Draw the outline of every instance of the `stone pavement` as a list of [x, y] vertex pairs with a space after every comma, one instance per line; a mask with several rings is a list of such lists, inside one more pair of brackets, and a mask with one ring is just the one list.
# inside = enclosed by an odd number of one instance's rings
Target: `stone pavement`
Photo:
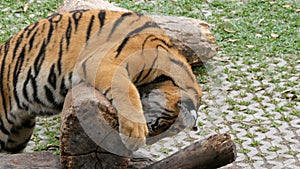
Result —
[[230, 133], [237, 146], [237, 158], [233, 165], [245, 169], [257, 168], [262, 169], [300, 168], [300, 83], [300, 69], [299, 60], [295, 62], [297, 64], [287, 64], [286, 59], [276, 58], [271, 58], [264, 62], [247, 65], [242, 61], [223, 63], [212, 61], [213, 68], [207, 67], [208, 75], [207, 83], [201, 85], [204, 91], [203, 96], [204, 105], [202, 105], [199, 115], [199, 123], [200, 129], [196, 132], [190, 132], [186, 131], [181, 133], [176, 137], [164, 139], [158, 143], [151, 146], [146, 146], [145, 149], [140, 151], [156, 158], [160, 159], [172, 153], [196, 140], [200, 140], [214, 133]]

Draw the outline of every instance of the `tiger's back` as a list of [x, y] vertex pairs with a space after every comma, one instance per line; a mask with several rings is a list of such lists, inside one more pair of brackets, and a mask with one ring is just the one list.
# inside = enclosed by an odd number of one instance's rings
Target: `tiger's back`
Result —
[[[23, 149], [29, 140], [33, 130], [36, 115], [55, 114], [61, 111], [67, 91], [71, 88], [73, 83], [78, 83], [82, 80], [91, 81], [86, 75], [82, 75], [74, 81], [74, 69], [79, 60], [85, 63], [87, 57], [100, 58], [94, 57], [89, 48], [96, 49], [95, 44], [102, 46], [106, 45], [109, 38], [115, 35], [117, 28], [124, 24], [124, 17], [132, 17], [132, 21], [125, 23], [131, 25], [137, 24], [140, 27], [134, 27], [127, 32], [137, 33], [146, 29], [161, 32], [159, 28], [147, 17], [133, 13], [116, 12], [100, 10], [84, 10], [55, 14], [47, 18], [41, 20], [29, 26], [12, 37], [4, 44], [0, 48], [0, 75], [1, 79], [0, 86], [0, 149], [11, 152], [17, 152]], [[115, 37], [120, 39], [118, 48], [113, 49], [112, 53], [120, 56], [112, 61], [112, 56], [105, 58], [103, 64], [112, 63], [117, 65], [123, 62], [130, 53], [140, 49], [136, 49], [132, 46], [126, 47], [128, 33], [125, 37]], [[139, 75], [132, 75], [131, 79], [136, 83], [144, 84], [150, 82], [157, 77], [148, 75], [155, 72], [143, 71], [142, 76], [148, 77], [139, 82]], [[108, 82], [111, 74], [100, 79], [101, 86], [94, 86], [105, 94], [109, 93], [107, 86], [112, 85]], [[142, 112], [138, 94], [133, 86], [133, 92], [136, 98], [135, 100], [138, 113]], [[147, 135], [147, 130], [144, 125], [139, 125], [140, 134], [134, 137], [138, 138]], [[169, 47], [164, 40], [147, 48], [154, 48], [157, 46]], [[91, 44], [90, 38], [96, 35], [99, 36], [98, 43]], [[182, 57], [175, 61], [180, 62], [187, 71], [185, 72], [191, 72], [190, 68], [185, 68], [186, 63], [182, 64]], [[201, 95], [200, 90], [196, 87], [195, 99]], [[129, 65], [137, 66], [137, 64], [130, 61]], [[120, 123], [128, 124], [126, 120]], [[132, 66], [130, 68], [128, 75], [132, 70]], [[131, 130], [125, 135], [130, 135]], [[99, 55], [99, 51], [93, 51]], [[154, 56], [150, 62], [153, 63]], [[137, 146], [130, 148], [134, 150]], [[108, 25], [107, 29], [102, 28]], [[84, 67], [79, 67], [85, 71]], [[93, 65], [92, 61], [89, 65]], [[99, 44], [99, 39], [102, 39]]]
[[[12, 37], [0, 48], [1, 65], [1, 75], [2, 79], [1, 88], [1, 96], [2, 102], [5, 107], [6, 111], [15, 111], [18, 109], [27, 109], [36, 113], [42, 112], [45, 113], [57, 113], [61, 108], [66, 94], [71, 85], [72, 72], [80, 52], [82, 48], [93, 34], [98, 31], [104, 23], [112, 22], [118, 19], [122, 13], [117, 12], [101, 11], [95, 11], [86, 12], [78, 11], [67, 13], [56, 14], [41, 20], [23, 30]], [[13, 102], [17, 103], [14, 106]], [[8, 95], [12, 97], [7, 98]]]

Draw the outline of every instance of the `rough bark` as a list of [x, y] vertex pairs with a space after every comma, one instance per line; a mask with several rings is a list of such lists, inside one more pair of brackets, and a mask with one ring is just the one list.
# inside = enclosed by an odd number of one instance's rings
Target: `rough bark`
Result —
[[173, 155], [155, 163], [150, 159], [140, 158], [135, 156], [128, 150], [124, 146], [120, 138], [117, 130], [118, 124], [115, 110], [110, 104], [104, 96], [92, 88], [84, 84], [81, 84], [68, 93], [62, 115], [61, 138], [60, 142], [61, 158], [61, 162], [68, 168], [89, 168], [95, 166], [98, 168], [153, 168], [213, 168], [220, 167], [233, 162], [236, 156], [235, 146], [229, 135], [215, 135], [203, 141], [194, 143], [184, 149], [179, 151]]
[[197, 142], [192, 144], [184, 149], [179, 151], [171, 156], [166, 158], [151, 165], [146, 169], [169, 168], [174, 168], [189, 169], [193, 168], [198, 169], [209, 169], [221, 167], [234, 161], [236, 157], [236, 150], [234, 142], [230, 138], [229, 134], [216, 134], [202, 141]]
[[[182, 55], [186, 57], [188, 61], [192, 66], [196, 66], [200, 65], [210, 59], [216, 55], [217, 49], [213, 35], [209, 28], [209, 24], [204, 21], [191, 18], [184, 17], [164, 16], [153, 15], [149, 15], [166, 33], [171, 38], [173, 43], [179, 50]], [[57, 11], [68, 11], [80, 9], [104, 9], [118, 11], [129, 11], [129, 10], [115, 6], [107, 1], [103, 0], [65, 0], [62, 6]]]
[[61, 131], [60, 142], [61, 160], [62, 164], [68, 168], [92, 168], [96, 166], [98, 168], [126, 168], [129, 164], [130, 158], [116, 155], [109, 152], [119, 153], [124, 156], [130, 156], [131, 152], [126, 149], [122, 143], [116, 129], [118, 124], [117, 125], [116, 113], [114, 109], [103, 95], [96, 91], [92, 87], [88, 87], [85, 85], [79, 85], [68, 92], [65, 100], [64, 109], [61, 115]]
[[59, 156], [55, 155], [51, 152], [35, 152], [33, 153], [11, 154], [0, 154], [0, 169], [25, 169], [34, 168], [41, 169], [39, 168], [46, 169], [59, 169], [64, 167], [60, 164]]

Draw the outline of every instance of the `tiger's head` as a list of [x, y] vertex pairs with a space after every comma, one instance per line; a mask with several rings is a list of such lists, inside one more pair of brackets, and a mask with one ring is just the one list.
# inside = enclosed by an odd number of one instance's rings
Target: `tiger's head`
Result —
[[197, 98], [192, 94], [182, 90], [178, 87], [170, 80], [165, 80], [163, 81], [155, 82], [150, 85], [145, 86], [139, 89], [143, 108], [149, 132], [147, 139], [147, 144], [152, 144], [161, 139], [167, 137], [172, 136], [178, 133], [186, 128], [196, 129], [197, 113], [199, 106], [200, 99], [201, 95], [201, 91], [199, 91], [198, 95], [198, 100], [194, 100]]

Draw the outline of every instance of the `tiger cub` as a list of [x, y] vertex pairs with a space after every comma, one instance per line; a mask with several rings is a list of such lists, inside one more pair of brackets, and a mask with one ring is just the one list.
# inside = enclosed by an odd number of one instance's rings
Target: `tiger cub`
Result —
[[[192, 124], [187, 124], [188, 128], [195, 124], [201, 91], [190, 67], [183, 56], [179, 54], [167, 36], [149, 17], [131, 12], [117, 12], [102, 10], [80, 10], [76, 11], [58, 13], [41, 20], [25, 28], [13, 36], [0, 47], [0, 151], [15, 153], [22, 151], [26, 146], [32, 134], [35, 124], [35, 116], [40, 115], [58, 114], [62, 109], [65, 96], [69, 89], [81, 82], [88, 82], [107, 97], [118, 112], [119, 132], [125, 146], [130, 150], [134, 151], [145, 144], [148, 132], [138, 87], [150, 85], [156, 81], [172, 83], [179, 91], [174, 94], [170, 93], [165, 99], [177, 102], [175, 110], [177, 114], [188, 111], [183, 119]], [[163, 110], [169, 113], [168, 104]], [[163, 85], [167, 89], [169, 85]]]

